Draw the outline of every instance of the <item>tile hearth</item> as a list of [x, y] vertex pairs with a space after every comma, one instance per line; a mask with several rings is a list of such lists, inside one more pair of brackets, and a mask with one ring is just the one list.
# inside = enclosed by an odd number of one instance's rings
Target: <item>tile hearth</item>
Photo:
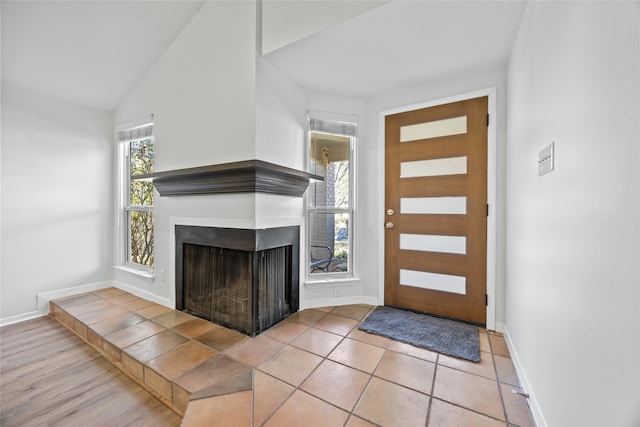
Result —
[[445, 425], [534, 426], [525, 397], [516, 394], [521, 388], [503, 336], [480, 329], [482, 362], [476, 364], [359, 331], [356, 327], [374, 307], [364, 305], [355, 305], [309, 309], [297, 313], [255, 338], [244, 335], [182, 312], [153, 303], [116, 288], [110, 288], [51, 301], [51, 316], [72, 331], [127, 375], [183, 417], [182, 425], [188, 427], [205, 425], [270, 426], [318, 425], [335, 426], [400, 425], [441, 426]]

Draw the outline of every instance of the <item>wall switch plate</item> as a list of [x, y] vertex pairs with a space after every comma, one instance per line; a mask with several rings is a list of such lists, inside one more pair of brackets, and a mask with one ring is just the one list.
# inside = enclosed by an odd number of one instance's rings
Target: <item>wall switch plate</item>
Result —
[[553, 142], [538, 153], [538, 175], [541, 176], [554, 170], [554, 147], [555, 143]]

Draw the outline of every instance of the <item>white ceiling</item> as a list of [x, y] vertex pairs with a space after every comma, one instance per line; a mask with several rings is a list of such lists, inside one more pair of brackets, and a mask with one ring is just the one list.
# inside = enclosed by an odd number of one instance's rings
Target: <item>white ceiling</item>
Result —
[[300, 86], [310, 91], [363, 98], [449, 76], [461, 76], [505, 65], [524, 14], [527, 1], [467, 1], [397, 0], [382, 5], [346, 21], [268, 54], [265, 58], [286, 74]]
[[24, 1], [1, 1], [2, 81], [7, 84], [31, 90], [82, 105], [109, 111], [115, 108], [118, 103], [162, 54], [203, 5], [204, 1], [181, 0], [177, 1]]
[[[305, 90], [365, 98], [396, 89], [422, 83], [448, 75], [460, 75], [505, 64], [527, 3], [516, 1], [469, 1], [395, 0], [269, 53], [265, 57]], [[1, 0], [2, 83], [24, 88], [82, 105], [111, 111], [161, 55], [203, 5], [204, 1], [184, 0], [117, 1], [113, 0], [52, 1]]]

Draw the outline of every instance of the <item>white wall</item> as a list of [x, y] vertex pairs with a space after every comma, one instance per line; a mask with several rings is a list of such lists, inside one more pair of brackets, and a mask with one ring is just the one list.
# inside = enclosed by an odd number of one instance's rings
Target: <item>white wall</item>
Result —
[[[155, 171], [163, 171], [251, 159], [255, 156], [256, 103], [255, 99], [256, 47], [256, 2], [222, 2], [208, 1], [159, 60], [114, 111], [114, 121], [116, 125], [127, 123], [154, 114], [155, 158]], [[181, 223], [196, 223], [206, 218], [209, 225], [230, 220], [240, 224], [253, 224], [255, 215], [255, 196], [247, 194], [213, 196], [158, 197], [156, 192], [155, 205], [155, 280], [151, 281], [116, 269], [113, 278], [147, 295], [160, 297], [159, 301], [171, 305], [174, 286], [173, 268], [173, 226], [177, 217]]]
[[76, 286], [111, 280], [113, 205], [113, 131], [110, 113], [73, 105], [24, 90], [2, 85], [2, 146], [1, 277], [1, 300], [0, 319], [4, 322], [36, 311], [36, 295]]
[[[256, 115], [255, 158], [298, 170], [304, 170], [305, 150], [307, 126], [306, 112], [307, 94], [261, 57], [258, 55], [256, 75]], [[255, 218], [257, 227], [261, 227], [271, 223], [275, 225], [303, 225], [304, 217], [303, 198], [265, 194], [256, 194]]]
[[[257, 55], [256, 2], [208, 2], [163, 56], [118, 107], [115, 113], [115, 123], [124, 123], [154, 113], [155, 129], [156, 170], [160, 171], [252, 159], [258, 159], [297, 169], [303, 169], [306, 126], [306, 94]], [[301, 198], [259, 194], [232, 194], [177, 197], [156, 197], [155, 232], [155, 280], [149, 280], [118, 269], [114, 273], [116, 280], [138, 292], [170, 305], [174, 303], [174, 226], [178, 224], [254, 228], [303, 224], [303, 202]]]
[[157, 171], [169, 170], [242, 160], [252, 157], [254, 152], [255, 122], [255, 82], [256, 6], [254, 2], [207, 2], [160, 59], [115, 110], [114, 120], [117, 125], [155, 114], [156, 155], [155, 166]]
[[366, 286], [366, 295], [382, 297], [379, 291], [383, 279], [382, 256], [384, 248], [383, 208], [384, 198], [384, 140], [379, 131], [382, 124], [379, 116], [381, 112], [405, 107], [495, 87], [497, 94], [497, 150], [496, 158], [497, 170], [496, 210], [497, 220], [496, 288], [495, 315], [496, 327], [501, 330], [504, 319], [504, 276], [505, 206], [506, 110], [506, 71], [501, 67], [497, 69], [471, 72], [465, 75], [453, 76], [386, 94], [367, 100], [366, 105], [366, 138], [360, 145], [359, 159], [360, 177], [367, 177], [361, 180], [359, 190], [360, 196], [359, 203], [360, 212], [364, 215], [360, 219], [360, 256], [362, 260], [361, 277]]
[[287, 78], [267, 61], [258, 56], [256, 60], [256, 96], [255, 107], [256, 111], [255, 158], [288, 167], [300, 170], [304, 169], [305, 143], [307, 126], [306, 113], [307, 94]]
[[[304, 170], [304, 163], [307, 123], [305, 109], [307, 94], [261, 57], [259, 55], [256, 59], [256, 117], [255, 158], [298, 170]], [[255, 212], [256, 228], [264, 228], [280, 226], [300, 226], [300, 258], [299, 283], [303, 283], [306, 241], [305, 235], [303, 198], [268, 194], [255, 194]], [[299, 297], [300, 308], [306, 306], [304, 290], [300, 289]]]
[[[538, 425], [561, 426], [637, 426], [640, 422], [640, 105], [640, 2], [531, 2], [512, 52], [508, 74], [509, 88], [507, 182], [507, 280], [506, 327], [513, 354], [529, 393]], [[537, 177], [537, 152], [555, 140], [555, 172]]]

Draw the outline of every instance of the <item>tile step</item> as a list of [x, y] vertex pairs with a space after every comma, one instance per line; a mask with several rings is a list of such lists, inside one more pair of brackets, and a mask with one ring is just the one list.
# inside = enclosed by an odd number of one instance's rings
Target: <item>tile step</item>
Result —
[[[253, 369], [223, 355], [224, 348], [242, 340], [243, 335], [187, 314], [144, 300], [115, 287], [50, 301], [50, 316], [76, 335], [128, 377], [179, 415], [184, 416], [190, 401], [252, 390]], [[188, 335], [208, 330], [197, 341]], [[212, 348], [202, 341], [214, 343]]]

